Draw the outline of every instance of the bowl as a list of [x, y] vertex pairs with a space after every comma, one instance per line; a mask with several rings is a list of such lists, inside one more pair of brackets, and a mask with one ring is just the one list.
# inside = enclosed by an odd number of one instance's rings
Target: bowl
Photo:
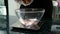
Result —
[[42, 18], [45, 12], [45, 9], [37, 8], [27, 8], [23, 9], [16, 9], [16, 11], [15, 12], [20, 22], [21, 23], [26, 26], [28, 27], [29, 26], [35, 25], [39, 23], [39, 22]]

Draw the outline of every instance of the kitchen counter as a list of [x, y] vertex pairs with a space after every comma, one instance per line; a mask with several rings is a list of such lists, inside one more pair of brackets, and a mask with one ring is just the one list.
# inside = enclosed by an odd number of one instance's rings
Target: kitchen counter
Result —
[[[41, 34], [42, 33], [42, 34], [60, 34], [59, 32], [60, 32], [60, 31], [57, 31], [57, 28], [56, 31], [54, 30], [53, 31], [47, 31], [47, 30], [42, 31], [42, 30], [34, 31], [33, 30], [21, 29], [20, 28], [15, 28], [14, 26], [13, 29], [10, 30], [10, 32], [11, 34], [13, 33], [13, 34]], [[57, 25], [57, 26], [60, 25], [60, 20], [57, 20], [53, 22], [52, 27], [51, 28], [54, 27], [53, 25]], [[53, 28], [54, 29], [57, 27]], [[59, 29], [60, 30], [60, 29]]]

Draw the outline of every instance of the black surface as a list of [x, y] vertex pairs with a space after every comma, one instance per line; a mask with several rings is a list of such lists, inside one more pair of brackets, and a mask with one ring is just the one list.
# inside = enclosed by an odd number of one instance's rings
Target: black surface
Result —
[[40, 30], [36, 30], [28, 29], [19, 28], [13, 27], [14, 28], [10, 31], [19, 32], [24, 32], [22, 33], [27, 32], [36, 32]]

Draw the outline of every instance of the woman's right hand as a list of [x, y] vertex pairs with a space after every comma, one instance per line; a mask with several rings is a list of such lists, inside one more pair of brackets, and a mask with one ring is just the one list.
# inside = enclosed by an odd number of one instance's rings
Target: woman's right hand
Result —
[[23, 1], [24, 4], [27, 4], [31, 2], [31, 0], [15, 0], [16, 2]]
[[31, 1], [32, 0], [22, 0], [24, 4], [29, 4]]
[[32, 2], [32, 0], [15, 0], [16, 2], [25, 6], [27, 6], [31, 4]]

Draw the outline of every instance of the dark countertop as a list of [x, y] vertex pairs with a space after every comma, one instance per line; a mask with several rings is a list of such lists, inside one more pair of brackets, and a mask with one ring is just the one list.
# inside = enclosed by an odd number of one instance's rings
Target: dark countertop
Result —
[[[36, 30], [38, 31], [32, 30], [24, 29], [13, 27], [13, 28], [10, 33], [13, 32], [17, 32], [27, 34], [59, 34], [56, 32], [54, 32], [46, 30], [46, 29], [42, 31], [43, 30]], [[52, 25], [60, 25], [60, 20], [55, 20], [57, 21], [53, 21]]]

